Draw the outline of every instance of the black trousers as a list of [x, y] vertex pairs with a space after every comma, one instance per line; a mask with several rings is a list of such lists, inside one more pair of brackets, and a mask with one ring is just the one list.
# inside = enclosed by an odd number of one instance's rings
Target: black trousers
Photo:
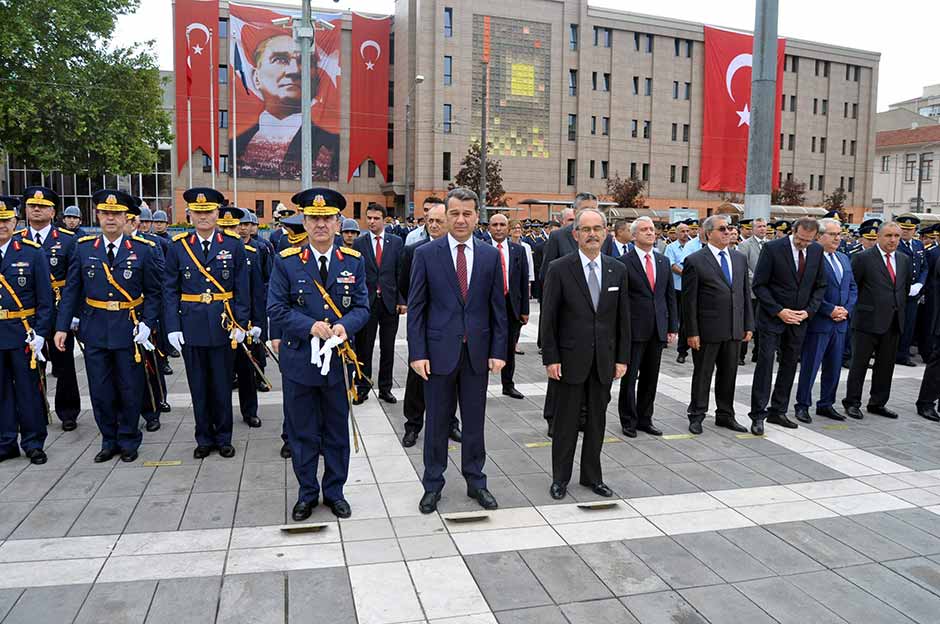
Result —
[[[425, 381], [409, 367], [406, 382], [403, 404], [403, 412], [406, 420], [405, 425], [405, 432], [412, 431], [417, 434], [423, 429], [426, 408], [425, 399]], [[459, 426], [459, 421], [455, 413], [451, 422], [451, 429]]]
[[141, 406], [141, 415], [147, 423], [158, 420], [160, 416], [159, 403], [166, 400], [166, 389], [165, 378], [162, 372], [159, 356], [156, 351], [148, 352], [141, 347], [140, 352], [145, 373], [144, 397]]
[[508, 337], [506, 352], [506, 363], [501, 372], [501, 381], [504, 388], [508, 388], [514, 386], [515, 354], [516, 344], [520, 336], [522, 324], [514, 315], [507, 299]]
[[916, 403], [918, 408], [922, 408], [933, 406], [940, 397], [940, 350], [934, 349], [928, 357], [927, 364], [923, 377], [918, 398]]
[[56, 387], [54, 401], [54, 410], [60, 421], [71, 420], [76, 420], [81, 410], [81, 404], [76, 372], [74, 356], [75, 339], [72, 333], [68, 332], [65, 351], [61, 352], [51, 344], [46, 351], [56, 377]]
[[[740, 349], [740, 359], [744, 360], [747, 354], [749, 344], [752, 344], [753, 348], [753, 360], [757, 362], [758, 353], [759, 339], [758, 332], [754, 331], [751, 343], [742, 341]], [[753, 318], [757, 318], [759, 303], [755, 297], [752, 301]]]
[[690, 423], [700, 423], [704, 421], [708, 409], [711, 384], [714, 374], [715, 378], [716, 422], [725, 422], [735, 419], [733, 406], [740, 341], [729, 340], [716, 343], [702, 343], [700, 349], [692, 351], [694, 368], [693, 372], [690, 403], [687, 411]]
[[[783, 415], [787, 413], [797, 367], [799, 361], [806, 332], [806, 326], [785, 325], [781, 334], [761, 330], [758, 351], [758, 358], [752, 383], [750, 416], [752, 420], [763, 420], [769, 415]], [[773, 379], [774, 360], [779, 353], [779, 360], [776, 380]]]
[[884, 407], [889, 399], [892, 379], [895, 367], [898, 344], [901, 337], [896, 316], [888, 332], [882, 335], [874, 334], [858, 330], [854, 330], [852, 361], [848, 376], [846, 394], [842, 404], [846, 407], [860, 407], [863, 387], [869, 361], [874, 355], [874, 365], [868, 406]]
[[686, 325], [683, 318], [683, 308], [682, 289], [676, 289], [675, 291], [679, 323], [679, 331], [677, 345], [677, 351], [679, 355], [688, 356], [689, 350], [687, 339], [688, 335]]
[[382, 300], [381, 295], [377, 295], [372, 305], [370, 319], [362, 329], [356, 335], [355, 342], [357, 355], [362, 364], [363, 373], [365, 378], [357, 383], [360, 394], [369, 391], [369, 383], [367, 379], [373, 379], [372, 372], [373, 355], [377, 334], [378, 334], [380, 354], [379, 363], [378, 387], [379, 391], [391, 391], [394, 360], [394, 352], [395, 340], [398, 329], [399, 317], [396, 311], [389, 313]]
[[626, 375], [622, 378], [618, 406], [621, 425], [626, 430], [635, 431], [638, 426], [651, 426], [655, 400], [662, 353], [666, 343], [654, 339], [641, 342], [633, 342], [631, 346], [630, 364]]
[[571, 479], [574, 456], [576, 450], [582, 405], [586, 406], [586, 417], [580, 463], [580, 477], [579, 482], [583, 485], [593, 485], [603, 482], [600, 455], [603, 442], [606, 420], [606, 410], [610, 399], [611, 383], [601, 383], [596, 368], [596, 364], [592, 364], [592, 369], [584, 383], [580, 384], [558, 383], [556, 390], [556, 412], [554, 422], [554, 434], [552, 440], [552, 456], [553, 482], [567, 484]]
[[235, 353], [234, 369], [239, 381], [238, 386], [238, 391], [240, 412], [244, 421], [257, 416], [258, 408], [258, 397], [254, 367], [248, 357], [243, 348], [239, 346]]

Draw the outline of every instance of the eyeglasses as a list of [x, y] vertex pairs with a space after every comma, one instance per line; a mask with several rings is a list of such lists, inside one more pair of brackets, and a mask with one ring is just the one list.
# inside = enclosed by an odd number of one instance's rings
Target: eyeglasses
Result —
[[715, 228], [713, 228], [717, 231], [724, 233], [728, 232], [731, 228], [728, 226], [719, 226]]
[[603, 226], [596, 226], [592, 227], [584, 226], [578, 228], [578, 231], [584, 234], [598, 233], [602, 233], [606, 231], [606, 228]]

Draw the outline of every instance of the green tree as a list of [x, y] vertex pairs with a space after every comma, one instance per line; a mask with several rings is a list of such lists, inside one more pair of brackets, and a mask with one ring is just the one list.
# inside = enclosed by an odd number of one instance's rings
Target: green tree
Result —
[[846, 215], [844, 211], [844, 208], [847, 196], [843, 188], [839, 187], [830, 194], [824, 196], [823, 205], [827, 210], [833, 210], [838, 212], [841, 221], [846, 222]]
[[619, 177], [619, 172], [615, 172], [614, 175], [607, 180], [607, 192], [613, 201], [617, 203], [618, 207], [631, 208], [637, 208], [642, 207], [642, 194], [644, 189], [644, 185], [643, 181], [635, 177], [623, 178]]
[[782, 185], [776, 190], [772, 192], [771, 203], [774, 205], [799, 206], [803, 205], [805, 198], [805, 184], [793, 178], [784, 181]]
[[[480, 141], [475, 141], [470, 145], [466, 154], [461, 162], [461, 168], [448, 188], [463, 187], [469, 188], [475, 192], [479, 192], [480, 182]], [[501, 161], [488, 155], [486, 163], [486, 206], [507, 206], [506, 193], [503, 187]], [[488, 142], [488, 151], [492, 149], [492, 144]]]
[[155, 162], [158, 143], [172, 141], [170, 116], [162, 107], [163, 95], [158, 67], [149, 43], [119, 49], [110, 45], [118, 16], [134, 12], [140, 0], [17, 0], [0, 2], [0, 148], [36, 168], [74, 173], [125, 173], [150, 170]]

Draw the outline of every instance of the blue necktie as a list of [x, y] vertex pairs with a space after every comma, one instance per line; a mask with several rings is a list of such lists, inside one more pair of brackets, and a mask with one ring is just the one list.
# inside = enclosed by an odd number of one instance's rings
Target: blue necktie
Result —
[[837, 282], [841, 284], [842, 276], [842, 269], [838, 260], [835, 254], [830, 254], [830, 261], [833, 267], [837, 280]]
[[732, 286], [732, 279], [731, 274], [730, 267], [724, 250], [719, 252], [720, 259], [720, 263], [722, 271], [724, 275], [725, 279], [729, 286]]

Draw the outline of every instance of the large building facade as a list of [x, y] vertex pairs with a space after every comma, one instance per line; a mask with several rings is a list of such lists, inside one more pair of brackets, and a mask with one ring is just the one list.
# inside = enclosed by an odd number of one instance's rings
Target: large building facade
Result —
[[940, 213], [940, 185], [934, 165], [934, 154], [940, 151], [940, 125], [932, 124], [899, 129], [882, 131], [877, 134], [876, 165], [874, 172], [873, 207], [876, 211], [882, 211], [890, 217], [906, 212], [929, 213]]

